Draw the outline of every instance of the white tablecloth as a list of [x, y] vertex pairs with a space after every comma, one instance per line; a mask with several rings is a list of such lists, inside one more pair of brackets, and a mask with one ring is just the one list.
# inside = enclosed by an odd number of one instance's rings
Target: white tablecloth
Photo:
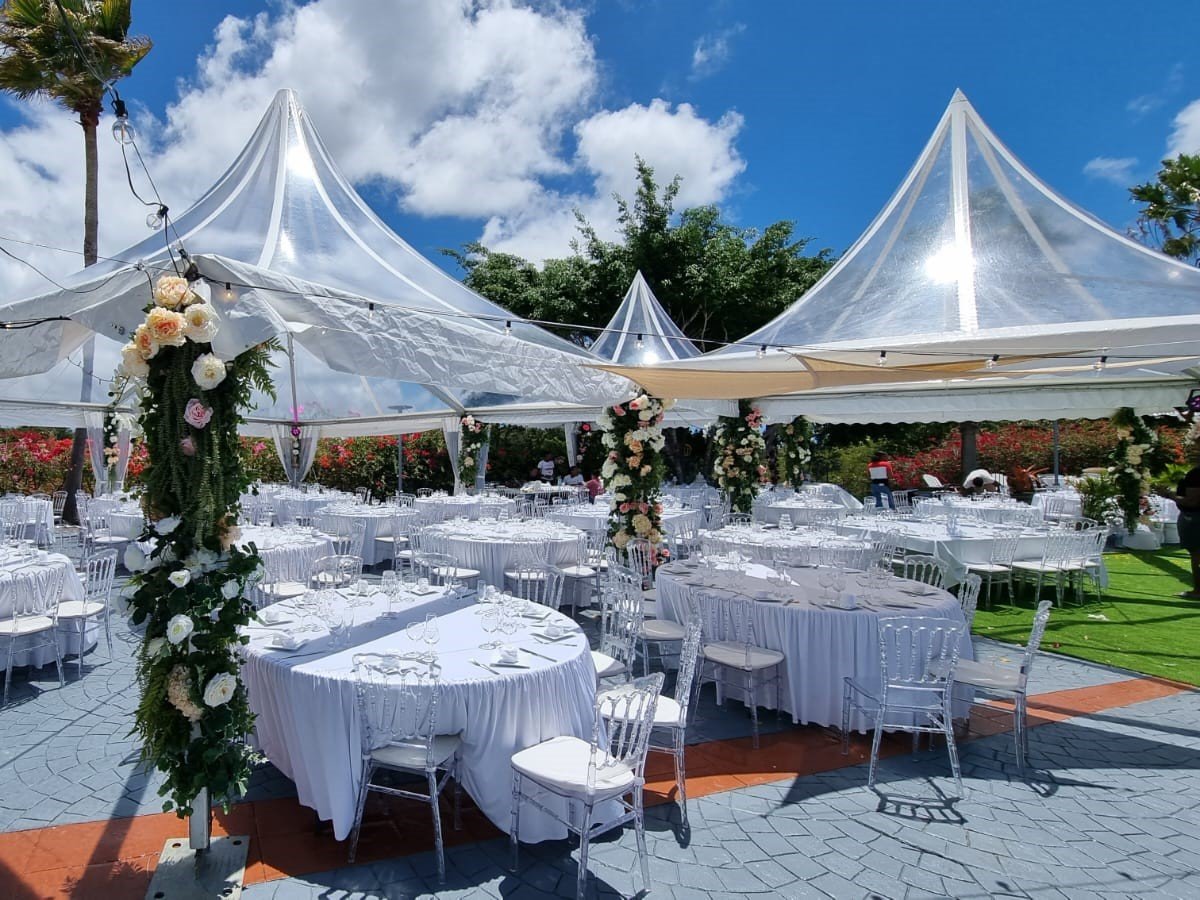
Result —
[[795, 525], [807, 525], [816, 522], [828, 522], [830, 515], [839, 519], [849, 514], [849, 510], [842, 504], [803, 495], [799, 495], [792, 498], [780, 500], [773, 497], [766, 502], [755, 505], [755, 518], [767, 524], [777, 524], [782, 514], [788, 514]]
[[773, 551], [778, 548], [814, 548], [826, 544], [835, 544], [851, 549], [868, 549], [871, 543], [863, 539], [806, 528], [791, 530], [768, 529], [755, 525], [745, 526], [737, 525], [709, 532], [708, 537], [719, 542], [724, 542], [751, 557], [754, 561], [770, 565], [773, 560]]
[[466, 518], [474, 521], [479, 518], [483, 504], [493, 509], [502, 509], [510, 515], [516, 515], [516, 502], [499, 495], [465, 495], [443, 496], [435, 495], [428, 497], [418, 497], [414, 502], [414, 506], [418, 511], [429, 512], [440, 507], [445, 518]]
[[[82, 582], [69, 559], [61, 554], [46, 554], [33, 565], [42, 568], [63, 568], [65, 572], [61, 600], [82, 600], [84, 595]], [[32, 650], [22, 648], [37, 642], [30, 639], [22, 639], [17, 645], [14, 654], [14, 667], [33, 666], [40, 667], [54, 662], [54, 653], [50, 647], [42, 647]], [[73, 622], [70, 627], [60, 626], [58, 634], [58, 642], [61, 654], [73, 656], [79, 652], [79, 635]], [[89, 649], [95, 645], [103, 626], [98, 619], [88, 622], [84, 636], [84, 648]], [[28, 566], [30, 561], [15, 558], [6, 551], [0, 551], [0, 567], [7, 571]], [[0, 618], [10, 617], [13, 613], [14, 598], [6, 587], [0, 591]], [[0, 656], [0, 667], [6, 663], [7, 641]]]
[[[580, 504], [553, 509], [546, 517], [583, 530], [606, 530], [610, 514], [607, 505]], [[679, 507], [673, 508], [665, 507], [662, 517], [664, 524], [677, 528], [690, 523], [693, 528], [699, 528], [703, 521], [703, 511]]]
[[[959, 602], [949, 593], [895, 578], [880, 593], [870, 597], [860, 575], [847, 574], [843, 594], [855, 593], [860, 607], [850, 611], [832, 608], [832, 595], [823, 598], [816, 569], [792, 569], [796, 584], [782, 587], [765, 580], [772, 570], [760, 565], [751, 565], [745, 574], [730, 570], [707, 570], [684, 561], [659, 568], [656, 579], [662, 616], [679, 622], [685, 619], [689, 596], [694, 603], [719, 603], [724, 598], [769, 592], [788, 598], [788, 602], [754, 602], [754, 624], [756, 644], [785, 653], [779, 701], [796, 723], [840, 727], [844, 678], [849, 675], [866, 687], [877, 688], [881, 682], [877, 621], [883, 617], [925, 618], [964, 622]], [[775, 689], [765, 687], [758, 696], [763, 706], [774, 707]], [[863, 732], [869, 724], [861, 715], [851, 721], [851, 728]], [[972, 658], [969, 636], [964, 635], [960, 650], [964, 658]], [[901, 591], [928, 590], [928, 595], [915, 596]]]
[[919, 518], [954, 517], [1010, 525], [1034, 526], [1040, 524], [1042, 517], [1042, 509], [1015, 501], [998, 498], [985, 498], [977, 500], [962, 497], [944, 496], [920, 499], [914, 502], [914, 514]]
[[140, 537], [145, 525], [144, 516], [140, 508], [135, 505], [125, 504], [111, 511], [107, 515], [108, 524], [111, 535], [132, 540]]
[[504, 583], [504, 572], [515, 564], [514, 550], [516, 543], [533, 541], [548, 546], [548, 563], [557, 566], [572, 565], [577, 561], [580, 530], [555, 521], [534, 521], [504, 520], [492, 522], [472, 522], [457, 520], [430, 527], [426, 532], [445, 538], [448, 552], [458, 565], [480, 571], [481, 582], [501, 587]]
[[841, 486], [829, 483], [814, 483], [805, 483], [801, 489], [803, 495], [813, 495], [839, 504], [852, 511], [857, 511], [863, 508], [862, 501], [856, 498]]
[[[462, 734], [462, 778], [465, 791], [500, 830], [509, 830], [512, 776], [511, 754], [555, 736], [570, 735], [591, 739], [596, 673], [583, 635], [555, 644], [534, 643], [527, 633], [533, 622], [505, 641], [530, 644], [555, 663], [521, 653], [529, 669], [505, 669], [497, 676], [471, 663], [472, 658], [488, 664], [492, 655], [478, 646], [497, 637], [482, 630], [480, 617], [466, 599], [443, 597], [415, 602], [399, 619], [379, 619], [385, 601], [377, 593], [369, 607], [356, 608], [352, 649], [333, 649], [325, 636], [293, 653], [266, 649], [271, 632], [254, 626], [242, 671], [256, 720], [257, 744], [271, 761], [296, 784], [299, 802], [316, 810], [321, 819], [332, 820], [335, 838], [344, 840], [352, 826], [361, 768], [360, 728], [354, 691], [352, 658], [355, 653], [400, 653], [431, 648], [408, 640], [403, 625], [430, 612], [439, 615], [440, 641], [435, 648], [442, 668], [442, 693], [438, 713], [438, 732]], [[521, 814], [521, 841], [532, 842], [565, 837], [565, 828], [529, 806]], [[579, 627], [564, 616], [557, 617], [561, 625], [577, 631]], [[273, 608], [287, 610], [291, 601], [282, 601]]]
[[7, 497], [6, 501], [18, 503], [22, 521], [32, 528], [27, 532], [27, 539], [32, 540], [36, 539], [44, 546], [52, 541], [54, 533], [54, 521], [53, 504], [51, 500], [33, 497]]
[[253, 542], [257, 547], [265, 569], [273, 579], [295, 581], [307, 584], [313, 562], [318, 558], [333, 554], [332, 543], [328, 536], [291, 528], [262, 526], [242, 526], [240, 543], [243, 547]]
[[319, 508], [315, 513], [313, 525], [319, 528], [325, 524], [326, 519], [332, 520], [332, 524], [346, 526], [355, 523], [361, 523], [365, 526], [362, 556], [365, 565], [372, 565], [391, 558], [389, 551], [391, 545], [386, 545], [382, 548], [376, 546], [376, 538], [389, 536], [392, 532], [392, 521], [394, 517], [412, 518], [417, 514], [414, 509], [406, 507], [377, 506], [355, 503], [339, 503]]

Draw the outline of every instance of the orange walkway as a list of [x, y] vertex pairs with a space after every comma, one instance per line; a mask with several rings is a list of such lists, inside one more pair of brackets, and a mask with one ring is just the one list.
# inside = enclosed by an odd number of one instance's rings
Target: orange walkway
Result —
[[[185, 825], [173, 814], [154, 814], [0, 834], [0, 900], [40, 900], [44, 898], [142, 898], [165, 840], [187, 834]], [[842, 756], [840, 742], [818, 728], [798, 728], [762, 737], [759, 751], [753, 751], [750, 738], [716, 741], [687, 748], [688, 796], [692, 798], [839, 768], [865, 761], [865, 741], [852, 742], [850, 756]], [[346, 844], [334, 840], [330, 831], [317, 832], [314, 813], [292, 798], [243, 803], [215, 816], [213, 834], [243, 834], [251, 837], [246, 884], [330, 870], [346, 864]], [[1036, 695], [1030, 702], [1030, 725], [1035, 726], [1172, 695], [1192, 688], [1153, 678], [1138, 678], [1097, 686]], [[426, 814], [414, 815], [399, 802], [393, 814], [386, 803], [370, 804], [356, 861], [361, 864], [432, 849], [432, 837]], [[672, 766], [669, 756], [653, 754], [647, 770], [647, 804], [667, 803], [674, 793]], [[445, 830], [448, 845], [497, 837], [501, 834], [465, 800], [462, 831]], [[1007, 710], [999, 705], [974, 711], [970, 737], [980, 737], [1008, 730], [1011, 720]], [[885, 754], [904, 752], [910, 744], [906, 738], [885, 745]]]

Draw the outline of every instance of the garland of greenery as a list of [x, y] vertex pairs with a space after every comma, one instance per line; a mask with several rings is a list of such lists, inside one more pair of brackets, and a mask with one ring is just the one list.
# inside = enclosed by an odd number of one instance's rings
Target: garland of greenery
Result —
[[152, 463], [146, 472], [143, 505], [149, 524], [140, 539], [149, 549], [130, 543], [123, 561], [133, 574], [132, 620], [145, 625], [145, 637], [137, 665], [142, 695], [136, 714], [135, 731], [142, 740], [142, 756], [166, 774], [164, 812], [173, 808], [182, 817], [191, 814], [191, 802], [203, 788], [224, 805], [245, 791], [254, 757], [244, 738], [254, 728], [236, 650], [247, 641], [237, 631], [254, 617], [254, 606], [246, 597], [246, 585], [261, 569], [255, 546], [238, 547], [237, 513], [240, 495], [248, 484], [238, 453], [238, 428], [254, 388], [274, 396], [268, 369], [273, 342], [257, 346], [228, 363], [213, 355], [211, 343], [218, 327], [216, 310], [195, 293], [185, 278], [165, 276], [157, 282], [145, 321], [122, 352], [121, 374], [145, 380], [140, 392], [140, 422]]
[[720, 417], [714, 433], [715, 455], [713, 473], [720, 489], [729, 499], [733, 512], [749, 513], [757, 493], [757, 484], [766, 479], [769, 473], [764, 463], [765, 442], [761, 432], [761, 412], [747, 400], [740, 400], [738, 417]]
[[[598, 419], [604, 431], [602, 442], [608, 453], [600, 471], [606, 490], [612, 495], [609, 523], [609, 534], [615, 548], [624, 549], [633, 538], [645, 538], [655, 545], [662, 543], [662, 510], [660, 492], [665, 467], [662, 452], [665, 442], [661, 423], [670, 403], [642, 394], [624, 404], [618, 404], [606, 409]], [[658, 551], [662, 559], [668, 555], [665, 546]]]
[[1131, 534], [1135, 533], [1140, 520], [1149, 511], [1148, 496], [1151, 477], [1161, 472], [1169, 461], [1157, 435], [1132, 408], [1125, 407], [1117, 410], [1111, 419], [1119, 439], [1109, 458], [1109, 470], [1117, 488], [1117, 500], [1123, 515], [1126, 530]]
[[461, 483], [469, 490], [474, 489], [477, 480], [478, 466], [483, 445], [487, 442], [488, 435], [486, 426], [469, 414], [461, 418], [460, 448], [459, 465]]
[[809, 447], [811, 429], [806, 419], [802, 416], [785, 425], [778, 426], [776, 437], [776, 456], [777, 480], [780, 485], [800, 486], [803, 480], [805, 468], [811, 460], [811, 451]]

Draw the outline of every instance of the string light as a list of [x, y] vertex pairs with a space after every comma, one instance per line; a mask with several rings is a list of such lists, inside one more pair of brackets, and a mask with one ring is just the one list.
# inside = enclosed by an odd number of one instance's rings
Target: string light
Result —
[[220, 296], [221, 296], [222, 301], [228, 304], [235, 302], [237, 296], [230, 282], [226, 282]]
[[368, 302], [368, 311], [369, 317], [373, 318], [375, 310], [375, 302]]
[[505, 337], [512, 337], [512, 325], [511, 321], [506, 321], [504, 327], [504, 333]]
[[112, 128], [112, 134], [117, 143], [123, 145], [132, 145], [136, 139], [136, 134], [129, 122], [126, 103], [117, 96], [112, 102], [115, 118]]
[[999, 361], [999, 354], [993, 354], [989, 359], [986, 364], [986, 368], [990, 369], [994, 369]]
[[765, 344], [759, 347], [756, 354], [757, 358], [761, 359], [765, 358], [767, 349]]
[[887, 351], [880, 351], [878, 356], [877, 365], [881, 367], [885, 366], [887, 363]]
[[1093, 367], [1097, 372], [1102, 371], [1107, 367], [1108, 357], [1107, 355], [1102, 355], [1093, 365]]
[[640, 351], [644, 348], [643, 335], [639, 333], [637, 336], [635, 343], [635, 349]]

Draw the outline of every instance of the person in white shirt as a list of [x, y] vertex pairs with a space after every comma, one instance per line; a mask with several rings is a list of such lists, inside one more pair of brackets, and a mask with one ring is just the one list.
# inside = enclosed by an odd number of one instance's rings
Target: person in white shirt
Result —
[[562, 485], [583, 485], [585, 481], [578, 466], [572, 466], [569, 473], [562, 481]]
[[537, 468], [543, 481], [548, 483], [552, 483], [555, 475], [555, 463], [553, 458], [553, 454], [548, 452], [541, 461], [537, 462]]

